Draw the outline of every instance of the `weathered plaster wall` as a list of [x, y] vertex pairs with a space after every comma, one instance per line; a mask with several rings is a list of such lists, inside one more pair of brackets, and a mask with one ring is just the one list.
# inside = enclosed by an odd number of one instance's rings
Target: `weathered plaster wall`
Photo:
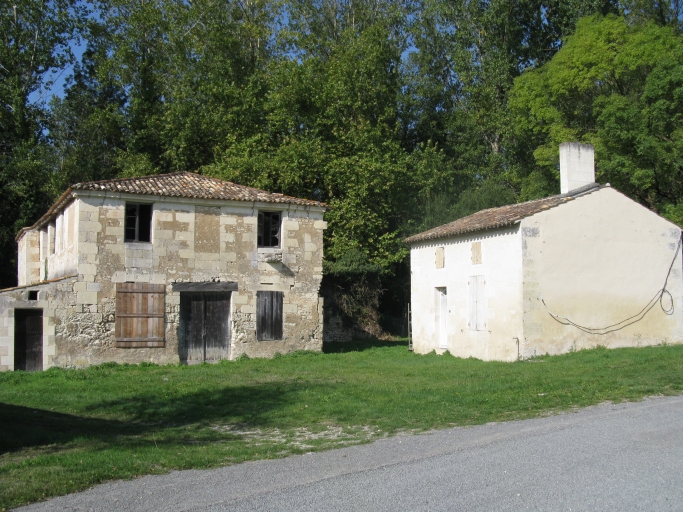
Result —
[[[77, 271], [79, 235], [77, 229], [80, 214], [78, 201], [73, 201], [49, 224], [38, 230], [27, 230], [19, 241], [20, 262], [19, 267], [19, 286], [33, 284], [48, 280], [75, 275]], [[22, 270], [22, 259], [26, 262], [30, 260], [30, 265], [23, 264], [28, 273]]]
[[51, 242], [48, 236], [48, 247], [52, 242], [54, 245], [54, 252], [47, 257], [47, 274], [46, 279], [53, 279], [77, 274], [78, 259], [79, 255], [79, 244], [81, 241], [81, 237], [77, 227], [81, 227], [83, 222], [78, 201], [73, 201], [58, 215], [55, 221], [55, 235]]
[[[673, 298], [674, 314], [666, 315], [657, 303], [640, 322], [605, 335], [589, 334], [571, 326], [562, 325], [551, 317], [539, 297], [543, 297], [550, 311], [586, 327], [603, 327], [611, 325], [637, 314], [662, 287], [677, 248], [681, 233], [679, 228], [610, 188], [604, 188], [557, 207], [522, 220], [524, 280], [524, 336], [522, 351], [524, 357], [547, 353], [554, 354], [600, 345], [611, 347], [638, 346], [666, 343], [680, 343], [683, 335], [683, 283], [681, 277], [681, 255], [679, 250], [666, 286]], [[671, 301], [665, 296], [665, 306]]]
[[[300, 349], [320, 350], [322, 346], [322, 302], [317, 298], [322, 274], [322, 234], [327, 224], [322, 220], [322, 211], [283, 205], [258, 205], [235, 202], [228, 205], [206, 202], [202, 204], [154, 198], [152, 243], [124, 243], [124, 217], [126, 200], [138, 201], [149, 198], [94, 195], [79, 198], [78, 280], [73, 284], [74, 303], [69, 312], [67, 336], [57, 336], [56, 364], [62, 366], [94, 364], [106, 361], [134, 362], [149, 361], [160, 363], [177, 362], [179, 358], [178, 335], [180, 294], [173, 291], [173, 282], [238, 282], [238, 291], [232, 294], [231, 308], [232, 334], [231, 359], [246, 353], [250, 356], [265, 357]], [[117, 348], [114, 339], [115, 283], [128, 281], [165, 284], [167, 289], [165, 346], [161, 348]], [[256, 341], [256, 292], [260, 290], [284, 291], [284, 335], [282, 341]], [[282, 243], [279, 249], [257, 249], [257, 216], [259, 206], [269, 211], [283, 207]]]
[[40, 281], [40, 237], [38, 231], [26, 231], [18, 241], [18, 285], [21, 286], [34, 283]]
[[[283, 204], [263, 204], [174, 199], [126, 194], [89, 192], [80, 194], [44, 231], [27, 231], [20, 241], [20, 270], [25, 277], [24, 284], [57, 278], [70, 273], [76, 277], [37, 285], [30, 288], [40, 290], [40, 300], [27, 302], [27, 288], [9, 290], [0, 294], [0, 370], [12, 370], [14, 363], [14, 307], [38, 307], [44, 309], [45, 327], [44, 366], [83, 366], [109, 361], [170, 363], [179, 361], [178, 340], [180, 293], [173, 291], [173, 284], [187, 282], [237, 282], [238, 288], [231, 298], [231, 359], [246, 354], [253, 357], [266, 357], [295, 350], [321, 350], [323, 330], [322, 300], [318, 296], [322, 273], [322, 235], [325, 228], [322, 209]], [[115, 284], [120, 282], [146, 282], [166, 285], [166, 315], [165, 346], [160, 348], [120, 348], [115, 345]], [[256, 341], [256, 293], [263, 290], [284, 291], [283, 317], [283, 341]], [[147, 243], [124, 242], [125, 202], [153, 202], [152, 242]], [[257, 248], [257, 216], [259, 208], [268, 211], [280, 211], [282, 216], [281, 248]]]
[[[440, 353], [449, 350], [451, 354], [461, 357], [475, 357], [486, 360], [516, 360], [518, 355], [517, 339], [522, 337], [522, 298], [521, 245], [519, 229], [516, 227], [448, 238], [413, 246], [411, 250], [411, 300], [414, 350], [418, 353], [427, 353], [435, 350]], [[468, 324], [470, 305], [469, 282], [472, 276], [484, 275], [485, 285], [485, 329], [480, 331], [472, 330]], [[436, 290], [439, 286], [447, 288], [447, 349], [439, 349]], [[481, 264], [472, 263], [472, 245], [477, 242], [481, 243]], [[436, 268], [437, 248], [444, 248], [444, 268]]]

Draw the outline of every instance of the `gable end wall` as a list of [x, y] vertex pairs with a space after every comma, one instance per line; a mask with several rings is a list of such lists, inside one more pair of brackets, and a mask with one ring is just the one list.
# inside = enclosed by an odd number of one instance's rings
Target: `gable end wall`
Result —
[[[680, 343], [683, 332], [683, 285], [681, 273], [681, 251], [677, 248], [682, 233], [679, 228], [611, 188], [604, 188], [557, 207], [522, 220], [524, 289], [524, 336], [521, 353], [525, 357], [544, 354], [557, 354], [596, 346], [617, 347], [640, 346], [664, 343]], [[657, 303], [641, 320], [617, 330], [603, 334], [587, 333], [573, 326], [563, 325], [552, 317], [549, 312], [565, 317], [582, 326], [593, 328], [608, 327], [639, 313], [662, 287], [672, 260], [673, 265], [667, 286], [673, 301], [673, 314], [667, 315]]]

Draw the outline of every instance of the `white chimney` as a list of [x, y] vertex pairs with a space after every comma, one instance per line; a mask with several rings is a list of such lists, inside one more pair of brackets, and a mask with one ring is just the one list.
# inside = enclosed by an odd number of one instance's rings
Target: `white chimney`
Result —
[[581, 187], [595, 182], [594, 157], [594, 146], [575, 142], [565, 142], [560, 145], [560, 161], [561, 193], [564, 194]]

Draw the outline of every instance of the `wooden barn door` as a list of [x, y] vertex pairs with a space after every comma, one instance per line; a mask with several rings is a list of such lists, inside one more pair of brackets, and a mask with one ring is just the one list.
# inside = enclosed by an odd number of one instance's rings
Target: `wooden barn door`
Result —
[[34, 371], [38, 371], [43, 369], [43, 309], [15, 309], [14, 315], [15, 325], [15, 331], [14, 335], [15, 339], [15, 369], [19, 370]]
[[230, 352], [230, 292], [181, 292], [181, 330], [186, 352], [187, 362], [192, 363], [207, 361], [216, 361], [229, 358]]

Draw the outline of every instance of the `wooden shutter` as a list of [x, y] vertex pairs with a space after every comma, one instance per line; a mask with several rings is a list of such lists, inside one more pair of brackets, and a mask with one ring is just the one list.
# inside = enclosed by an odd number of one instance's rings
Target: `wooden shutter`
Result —
[[440, 247], [436, 248], [436, 268], [439, 269], [444, 268], [445, 264], [444, 248], [443, 247]]
[[165, 322], [165, 285], [161, 284], [137, 283], [118, 283], [116, 290], [116, 312], [115, 327], [116, 347], [125, 348], [164, 347]]
[[485, 300], [484, 299], [484, 276], [480, 275], [478, 276], [471, 276], [469, 279], [469, 293], [470, 297], [469, 304], [469, 329], [478, 331], [485, 330], [484, 311]]
[[274, 340], [280, 340], [283, 336], [283, 292], [269, 291], [257, 291], [257, 340], [261, 341]]
[[472, 264], [482, 264], [481, 242], [473, 242], [472, 245], [472, 254], [471, 258]]

